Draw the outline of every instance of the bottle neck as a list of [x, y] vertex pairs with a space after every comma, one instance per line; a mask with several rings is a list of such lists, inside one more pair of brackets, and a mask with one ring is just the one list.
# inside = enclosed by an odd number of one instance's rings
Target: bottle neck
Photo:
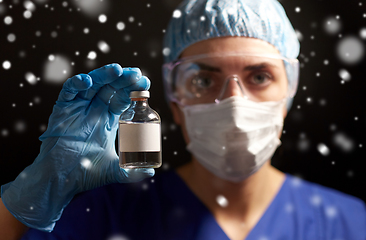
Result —
[[148, 106], [148, 102], [147, 98], [131, 98], [131, 106], [133, 106], [137, 107], [141, 106], [143, 107]]

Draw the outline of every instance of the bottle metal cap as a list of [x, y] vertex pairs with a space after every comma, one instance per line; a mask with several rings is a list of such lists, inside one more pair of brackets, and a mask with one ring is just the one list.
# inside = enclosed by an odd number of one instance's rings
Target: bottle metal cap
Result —
[[130, 94], [130, 98], [149, 98], [150, 96], [150, 95], [149, 91], [145, 91], [147, 90], [143, 91], [131, 91]]

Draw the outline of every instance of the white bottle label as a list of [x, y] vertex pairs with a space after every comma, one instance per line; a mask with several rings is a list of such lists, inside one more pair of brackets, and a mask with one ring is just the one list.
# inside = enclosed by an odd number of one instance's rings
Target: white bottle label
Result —
[[123, 124], [119, 123], [119, 152], [154, 152], [161, 151], [161, 137], [160, 124], [151, 123], [131, 124]]

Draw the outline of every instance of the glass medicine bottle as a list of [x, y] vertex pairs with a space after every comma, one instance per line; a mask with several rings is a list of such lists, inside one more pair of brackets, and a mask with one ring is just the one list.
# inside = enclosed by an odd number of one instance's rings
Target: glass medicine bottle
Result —
[[129, 108], [122, 113], [119, 119], [119, 132], [118, 136], [119, 142], [119, 164], [121, 168], [156, 168], [160, 167], [162, 163], [161, 148], [161, 120], [157, 112], [150, 108], [147, 100], [150, 96], [149, 91], [133, 91], [130, 93], [131, 103]]

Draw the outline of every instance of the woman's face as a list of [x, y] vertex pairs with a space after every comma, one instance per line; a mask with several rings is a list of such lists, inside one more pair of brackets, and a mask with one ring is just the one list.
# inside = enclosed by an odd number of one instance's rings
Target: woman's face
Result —
[[[260, 88], [254, 87], [248, 82], [254, 79], [256, 82], [264, 80], [262, 72], [269, 72], [265, 69], [253, 69], [247, 68], [248, 62], [266, 62], [265, 59], [256, 58], [255, 60], [249, 60], [253, 58], [232, 58], [220, 58], [209, 60], [202, 60], [204, 65], [208, 65], [217, 70], [205, 74], [211, 76], [214, 74], [218, 76], [224, 76], [232, 74], [239, 75], [243, 85], [249, 95], [259, 101], [265, 101], [278, 100], [287, 93], [288, 83], [286, 75], [285, 67], [281, 60], [273, 62], [276, 65], [272, 73], [277, 78], [269, 83], [272, 85], [266, 85]], [[198, 42], [186, 48], [182, 53], [180, 58], [185, 58], [205, 54], [214, 54], [223, 55], [229, 52], [234, 52], [251, 53], [261, 55], [269, 54], [270, 55], [279, 55], [279, 51], [275, 47], [268, 43], [259, 39], [243, 37], [219, 37]], [[189, 141], [185, 126], [184, 115], [176, 103], [171, 103], [171, 107], [174, 119], [177, 125], [181, 126], [187, 145]], [[224, 90], [221, 96], [221, 100], [233, 96], [242, 96], [243, 94], [240, 88], [234, 81], [229, 81]], [[204, 103], [201, 98], [187, 98], [185, 105]], [[206, 77], [206, 81], [203, 87], [209, 87]], [[287, 112], [285, 107], [284, 112], [284, 118]], [[248, 73], [251, 71], [255, 73]]]

